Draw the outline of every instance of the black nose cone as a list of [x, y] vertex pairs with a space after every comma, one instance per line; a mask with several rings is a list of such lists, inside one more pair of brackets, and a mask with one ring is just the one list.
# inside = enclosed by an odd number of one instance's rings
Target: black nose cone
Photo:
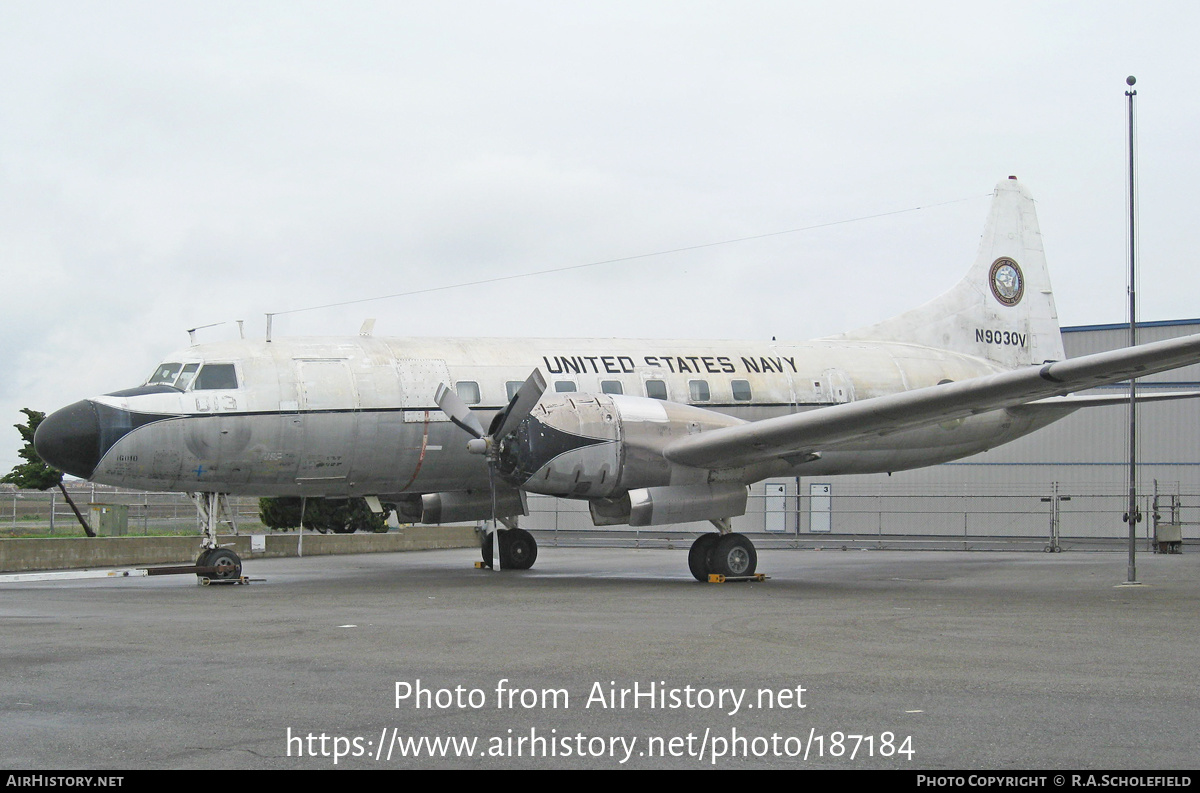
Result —
[[102, 455], [100, 422], [94, 402], [83, 400], [52, 413], [39, 424], [34, 437], [34, 445], [39, 455], [46, 463], [76, 477], [87, 479], [91, 477]]

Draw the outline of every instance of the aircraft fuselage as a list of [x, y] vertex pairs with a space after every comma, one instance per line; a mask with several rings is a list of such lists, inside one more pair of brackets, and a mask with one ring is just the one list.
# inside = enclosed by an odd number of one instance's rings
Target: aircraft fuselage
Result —
[[[616, 393], [692, 405], [749, 421], [995, 373], [1000, 367], [978, 357], [911, 344], [836, 340], [767, 344], [747, 341], [438, 339], [361, 337], [226, 342], [194, 346], [169, 356], [162, 366], [224, 365], [231, 378], [194, 378], [184, 389], [159, 383], [76, 403], [97, 415], [95, 441], [81, 440], [74, 474], [98, 482], [151, 490], [210, 491], [267, 496], [298, 495], [322, 496], [393, 495], [487, 488], [487, 461], [466, 451], [466, 437], [433, 402], [438, 383], [453, 385], [487, 424], [531, 369], [541, 369], [549, 384], [548, 393]], [[1045, 424], [1001, 410], [859, 442], [809, 461], [778, 462], [733, 473], [726, 481], [753, 482], [771, 475], [856, 473], [901, 470], [963, 457], [1018, 437]]]

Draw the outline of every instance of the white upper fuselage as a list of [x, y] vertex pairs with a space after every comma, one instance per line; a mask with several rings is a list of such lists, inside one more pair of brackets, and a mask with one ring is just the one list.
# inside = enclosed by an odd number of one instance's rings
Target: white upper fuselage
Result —
[[[802, 343], [592, 339], [448, 339], [359, 337], [227, 342], [194, 346], [169, 356], [163, 364], [233, 364], [237, 387], [206, 387], [194, 380], [183, 391], [159, 387], [159, 393], [101, 396], [92, 400], [132, 417], [132, 428], [103, 450], [92, 480], [145, 489], [228, 492], [261, 495], [391, 495], [486, 488], [487, 462], [466, 452], [467, 436], [438, 409], [433, 398], [439, 383], [447, 383], [488, 422], [533, 369], [540, 369], [549, 383], [545, 399], [571, 392], [615, 393], [693, 405], [750, 421], [991, 374], [1003, 368], [979, 357], [911, 344], [852, 340], [816, 340]], [[963, 457], [1015, 438], [1040, 426], [1002, 410], [857, 443], [802, 463], [783, 463], [734, 473], [734, 478], [748, 482], [783, 473], [823, 474], [899, 470]]]

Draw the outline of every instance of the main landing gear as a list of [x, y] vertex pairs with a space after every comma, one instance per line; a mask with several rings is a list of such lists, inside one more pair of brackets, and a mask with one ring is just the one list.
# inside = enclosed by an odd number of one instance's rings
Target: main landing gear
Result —
[[726, 533], [708, 533], [700, 536], [691, 547], [688, 558], [689, 570], [698, 581], [707, 582], [710, 574], [732, 577], [753, 576], [757, 565], [757, 553], [750, 539], [741, 534], [730, 532], [726, 528], [717, 523], [720, 528], [726, 529]]
[[518, 528], [500, 529], [488, 533], [482, 543], [482, 556], [484, 566], [491, 567], [493, 563], [493, 538], [499, 536], [499, 565], [502, 570], [516, 569], [523, 570], [531, 568], [536, 560], [538, 551], [536, 541], [528, 531]]

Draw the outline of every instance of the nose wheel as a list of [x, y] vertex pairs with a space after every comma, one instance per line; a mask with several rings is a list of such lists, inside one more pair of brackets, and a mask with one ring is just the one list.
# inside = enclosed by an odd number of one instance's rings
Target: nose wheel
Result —
[[212, 568], [211, 572], [197, 573], [197, 578], [206, 578], [217, 581], [236, 580], [241, 578], [242, 565], [240, 557], [230, 550], [223, 548], [203, 550], [196, 561], [196, 567]]

